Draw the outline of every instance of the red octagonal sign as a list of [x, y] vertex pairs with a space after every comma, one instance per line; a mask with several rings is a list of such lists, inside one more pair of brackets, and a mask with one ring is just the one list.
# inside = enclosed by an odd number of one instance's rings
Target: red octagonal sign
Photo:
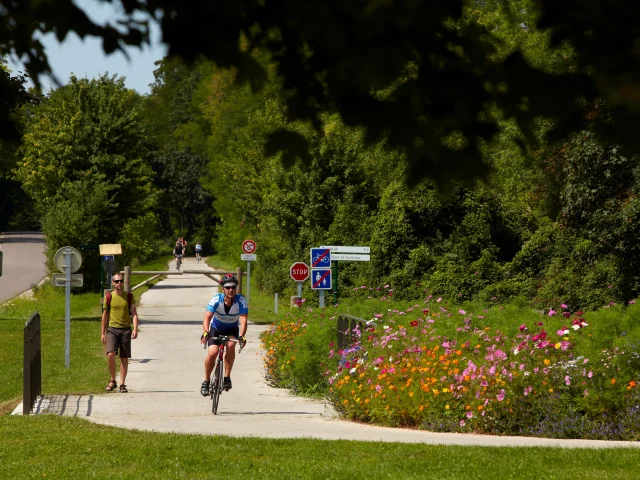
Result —
[[309, 276], [309, 269], [307, 265], [303, 262], [296, 262], [291, 266], [290, 271], [290, 275], [293, 280], [300, 282], [306, 280]]

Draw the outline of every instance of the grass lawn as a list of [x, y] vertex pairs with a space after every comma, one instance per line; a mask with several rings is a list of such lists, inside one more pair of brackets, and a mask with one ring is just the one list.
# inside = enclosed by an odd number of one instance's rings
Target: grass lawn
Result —
[[[71, 329], [70, 360], [72, 368], [66, 369], [64, 365], [65, 313], [65, 300], [64, 289], [53, 287], [47, 283], [41, 287], [35, 289], [33, 298], [16, 298], [0, 307], [0, 326], [2, 332], [0, 342], [0, 415], [10, 412], [18, 405], [22, 397], [23, 344], [23, 331], [25, 324], [34, 312], [38, 311], [41, 316], [42, 364], [42, 387], [44, 392], [56, 393], [61, 392], [72, 394], [97, 393], [103, 390], [105, 377], [108, 373], [100, 337], [101, 307], [99, 293], [73, 294], [71, 298]], [[140, 266], [141, 269], [156, 270], [165, 269], [169, 256]], [[152, 285], [148, 284], [134, 291], [136, 301]], [[132, 276], [132, 287], [150, 277]]]
[[403, 478], [456, 479], [637, 479], [640, 460], [640, 449], [573, 449], [529, 447], [470, 447], [350, 441], [327, 441], [308, 439], [269, 439], [169, 434], [125, 430], [97, 425], [78, 419], [42, 415], [35, 417], [0, 417], [0, 478], [40, 479], [45, 478], [123, 478], [140, 479], [213, 478], [220, 475], [239, 475], [244, 478], [271, 479], [374, 479]]

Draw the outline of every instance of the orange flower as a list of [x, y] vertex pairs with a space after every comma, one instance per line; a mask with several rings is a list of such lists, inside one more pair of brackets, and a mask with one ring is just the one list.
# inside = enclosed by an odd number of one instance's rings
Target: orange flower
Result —
[[616, 383], [616, 379], [615, 378], [611, 380], [611, 384], [614, 385]]

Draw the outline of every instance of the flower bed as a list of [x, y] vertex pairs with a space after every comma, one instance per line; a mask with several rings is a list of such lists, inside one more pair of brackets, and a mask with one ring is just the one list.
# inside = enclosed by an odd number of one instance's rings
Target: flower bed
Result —
[[[311, 315], [284, 321], [265, 336], [266, 362], [277, 384], [302, 388], [314, 384], [316, 390], [325, 391], [338, 410], [347, 418], [379, 425], [419, 428], [434, 431], [543, 436], [557, 438], [579, 438], [635, 440], [640, 438], [637, 416], [640, 411], [639, 374], [640, 358], [637, 345], [627, 342], [625, 347], [601, 348], [603, 340], [595, 341], [592, 327], [583, 312], [569, 313], [566, 307], [538, 315], [538, 321], [526, 323], [512, 322], [514, 327], [501, 330], [487, 326], [484, 317], [461, 310], [451, 312], [435, 302], [429, 304], [433, 311], [415, 305], [404, 310], [390, 310], [378, 314], [355, 332], [357, 341], [344, 351], [335, 351], [329, 332], [335, 333], [335, 319], [330, 316]], [[303, 350], [307, 356], [305, 371], [314, 363], [323, 381], [312, 375], [302, 382], [294, 366]], [[307, 351], [322, 330], [325, 348], [315, 346], [315, 356]]]

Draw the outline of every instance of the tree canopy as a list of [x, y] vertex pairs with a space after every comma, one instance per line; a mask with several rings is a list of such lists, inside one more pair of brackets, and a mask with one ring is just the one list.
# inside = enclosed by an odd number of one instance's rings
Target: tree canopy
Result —
[[[72, 0], [29, 2], [2, 0], [0, 4], [0, 55], [13, 54], [24, 59], [31, 77], [51, 71], [38, 34], [54, 32], [62, 41], [69, 32], [102, 38], [105, 52], [148, 42], [148, 24], [139, 18], [155, 18], [159, 23], [170, 54], [192, 62], [203, 55], [221, 67], [237, 69], [236, 80], [260, 89], [267, 80], [267, 71], [254, 57], [255, 50], [268, 50], [285, 92], [286, 118], [310, 122], [321, 133], [321, 114], [337, 111], [346, 125], [363, 127], [368, 144], [385, 138], [389, 145], [403, 152], [408, 162], [410, 180], [427, 176], [443, 180], [476, 177], [487, 172], [480, 145], [501, 131], [500, 119], [513, 119], [530, 143], [534, 141], [534, 121], [541, 116], [554, 120], [550, 132], [557, 138], [591, 125], [595, 130], [634, 152], [640, 151], [640, 141], [634, 131], [640, 108], [640, 85], [636, 22], [640, 4], [591, 0], [560, 2], [525, 0], [440, 0], [429, 2], [363, 0], [352, 2], [329, 0], [302, 2], [295, 0], [266, 1], [250, 0], [201, 4], [171, 0], [122, 0], [121, 24], [115, 26], [95, 24]], [[539, 30], [546, 33], [551, 47], [568, 46], [570, 51], [566, 69], [551, 72], [529, 62], [516, 36], [507, 56], [498, 54], [503, 30]], [[309, 143], [297, 130], [286, 127], [271, 132], [265, 140], [267, 154], [283, 152], [286, 163], [300, 157], [309, 158]], [[502, 12], [500, 26], [467, 20], [466, 11]], [[590, 116], [590, 107], [599, 97], [608, 100], [608, 116]]]

